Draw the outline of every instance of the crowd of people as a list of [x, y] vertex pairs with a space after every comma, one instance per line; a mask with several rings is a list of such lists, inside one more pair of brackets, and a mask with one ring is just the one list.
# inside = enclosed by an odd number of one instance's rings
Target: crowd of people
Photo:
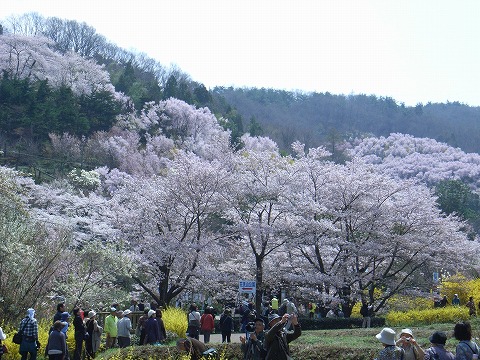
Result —
[[[105, 335], [105, 348], [119, 347], [124, 348], [131, 345], [131, 337], [134, 332], [137, 336], [139, 345], [148, 344], [152, 345], [161, 343], [166, 340], [167, 336], [162, 317], [162, 308], [144, 308], [143, 314], [138, 319], [135, 330], [132, 328], [131, 309], [120, 310], [119, 304], [113, 304], [102, 328], [97, 320], [97, 314], [93, 309], [86, 314], [80, 307], [73, 308], [72, 314], [67, 312], [64, 303], [60, 303], [54, 316], [45, 351], [45, 356], [52, 360], [67, 360], [94, 359], [100, 346], [102, 331]], [[301, 335], [301, 328], [298, 319], [298, 313], [294, 303], [286, 299], [280, 304], [269, 304], [261, 314], [257, 314], [253, 303], [245, 301], [233, 310], [240, 315], [240, 345], [244, 355], [244, 360], [282, 360], [291, 358], [289, 343]], [[415, 338], [412, 330], [407, 328], [401, 330], [398, 337], [393, 329], [385, 327], [375, 336], [383, 345], [376, 360], [469, 360], [478, 359], [480, 348], [472, 339], [472, 330], [469, 322], [458, 322], [454, 328], [454, 337], [459, 341], [455, 350], [455, 354], [445, 349], [447, 334], [441, 331], [434, 331], [429, 338], [430, 347], [423, 349]], [[201, 359], [207, 352], [215, 350], [208, 348], [210, 337], [215, 328], [215, 311], [213, 307], [205, 306], [202, 316], [196, 304], [192, 304], [187, 314], [188, 326], [186, 336], [177, 341], [177, 348], [188, 353], [192, 360]], [[35, 360], [40, 346], [38, 335], [38, 326], [34, 309], [30, 308], [20, 323], [18, 331], [21, 335], [19, 350], [22, 360]], [[235, 327], [231, 308], [225, 308], [220, 317], [219, 324], [223, 343], [230, 343]], [[364, 317], [364, 327], [370, 327], [369, 319], [373, 306], [363, 301], [361, 313]], [[465, 305], [472, 316], [476, 316], [476, 308], [472, 296]], [[0, 360], [4, 350], [1, 343], [6, 337], [0, 327]], [[67, 340], [73, 331], [74, 349], [68, 349]], [[459, 306], [459, 298], [455, 295], [451, 305]], [[448, 305], [447, 298], [443, 297], [444, 306]], [[134, 303], [132, 311], [139, 311]], [[203, 333], [203, 343], [199, 338]]]
[[455, 350], [455, 355], [444, 348], [447, 341], [447, 334], [442, 331], [434, 331], [429, 338], [430, 345], [427, 349], [423, 349], [416, 340], [411, 329], [402, 329], [397, 340], [395, 330], [387, 327], [375, 336], [384, 345], [375, 360], [477, 360], [480, 354], [480, 348], [472, 339], [472, 331], [470, 322], [460, 322], [455, 325], [453, 332], [455, 339], [459, 341]]

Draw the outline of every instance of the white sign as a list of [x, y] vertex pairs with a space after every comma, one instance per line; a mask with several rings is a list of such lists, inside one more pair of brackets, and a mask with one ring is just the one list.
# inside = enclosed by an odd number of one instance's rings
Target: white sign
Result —
[[239, 283], [239, 292], [242, 293], [255, 294], [256, 292], [256, 281], [240, 280]]

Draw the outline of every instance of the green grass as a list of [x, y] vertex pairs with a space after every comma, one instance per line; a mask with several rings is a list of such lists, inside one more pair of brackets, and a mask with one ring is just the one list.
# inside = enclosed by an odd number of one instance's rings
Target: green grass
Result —
[[[374, 336], [383, 328], [372, 328], [368, 329], [317, 330], [303, 331], [302, 336], [290, 344], [293, 356], [295, 360], [342, 359], [347, 360], [370, 360], [376, 357], [382, 346]], [[100, 353], [97, 359], [152, 359], [175, 360], [179, 358], [174, 346], [163, 346], [158, 348], [148, 347], [136, 347], [130, 350], [129, 356], [123, 356], [115, 351], [106, 356]], [[446, 331], [448, 338], [446, 348], [454, 353], [457, 342], [453, 337], [454, 323], [438, 324], [415, 327], [411, 327], [415, 337], [420, 346], [425, 349], [430, 346], [429, 337], [436, 330]], [[234, 343], [225, 345], [216, 345], [220, 353], [225, 351], [225, 357], [221, 360], [239, 360], [243, 358], [240, 349], [240, 344]], [[480, 322], [475, 318], [472, 322], [473, 336], [477, 340], [480, 335]], [[399, 335], [401, 327], [393, 327]], [[116, 356], [112, 357], [114, 352]]]

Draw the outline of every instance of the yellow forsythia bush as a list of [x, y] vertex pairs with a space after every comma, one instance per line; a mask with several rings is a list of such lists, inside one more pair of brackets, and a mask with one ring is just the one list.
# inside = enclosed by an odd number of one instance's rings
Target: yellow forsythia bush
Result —
[[169, 307], [162, 312], [162, 317], [166, 330], [176, 334], [180, 338], [184, 338], [188, 327], [187, 316], [186, 312], [180, 308], [173, 307]]
[[464, 276], [460, 274], [456, 274], [447, 278], [441, 282], [441, 296], [446, 295], [450, 304], [453, 298], [454, 294], [458, 294], [460, 301], [461, 306], [464, 306], [468, 301], [470, 296], [473, 296], [477, 304], [480, 299], [480, 279], [469, 280]]
[[[3, 331], [7, 334], [7, 339], [2, 342], [8, 347], [8, 353], [2, 356], [2, 360], [17, 360], [21, 358], [19, 351], [19, 345], [12, 342], [13, 335], [18, 331], [18, 327], [14, 327], [6, 325], [2, 327]], [[52, 323], [46, 320], [42, 320], [38, 322], [38, 339], [41, 345], [41, 347], [38, 352], [38, 359], [43, 359], [43, 355], [45, 354], [45, 349], [48, 341], [49, 333]], [[75, 348], [73, 324], [69, 324], [69, 329], [67, 335], [68, 335], [67, 340], [68, 350], [72, 353]]]
[[400, 311], [390, 311], [386, 316], [386, 323], [390, 326], [404, 326], [402, 327], [410, 326], [427, 325], [435, 323], [453, 323], [469, 319], [468, 309], [465, 307], [460, 307], [448, 306], [444, 308], [435, 308], [419, 310], [412, 310], [404, 312]]

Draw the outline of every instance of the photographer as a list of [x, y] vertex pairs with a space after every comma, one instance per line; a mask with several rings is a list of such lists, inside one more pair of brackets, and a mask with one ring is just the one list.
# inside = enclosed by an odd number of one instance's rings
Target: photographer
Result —
[[405, 352], [404, 360], [420, 360], [424, 359], [425, 353], [424, 355], [424, 350], [420, 347], [413, 336], [413, 333], [411, 329], [405, 328], [407, 329], [402, 329], [399, 340], [396, 343], [396, 345], [403, 349]]
[[[273, 313], [269, 315], [269, 324], [270, 330], [265, 335], [265, 347], [267, 352], [265, 360], [287, 360], [291, 357], [288, 344], [297, 338], [301, 335], [301, 328], [296, 315], [294, 314], [285, 314], [281, 317], [277, 314]], [[284, 327], [289, 319], [294, 327], [294, 331], [290, 333], [285, 331]]]
[[263, 319], [257, 317], [254, 321], [247, 324], [246, 329], [248, 333], [248, 338], [245, 336], [240, 336], [241, 346], [242, 351], [244, 354], [244, 360], [259, 360], [265, 358], [265, 351], [263, 346], [265, 338], [265, 330], [264, 332], [265, 325]]

